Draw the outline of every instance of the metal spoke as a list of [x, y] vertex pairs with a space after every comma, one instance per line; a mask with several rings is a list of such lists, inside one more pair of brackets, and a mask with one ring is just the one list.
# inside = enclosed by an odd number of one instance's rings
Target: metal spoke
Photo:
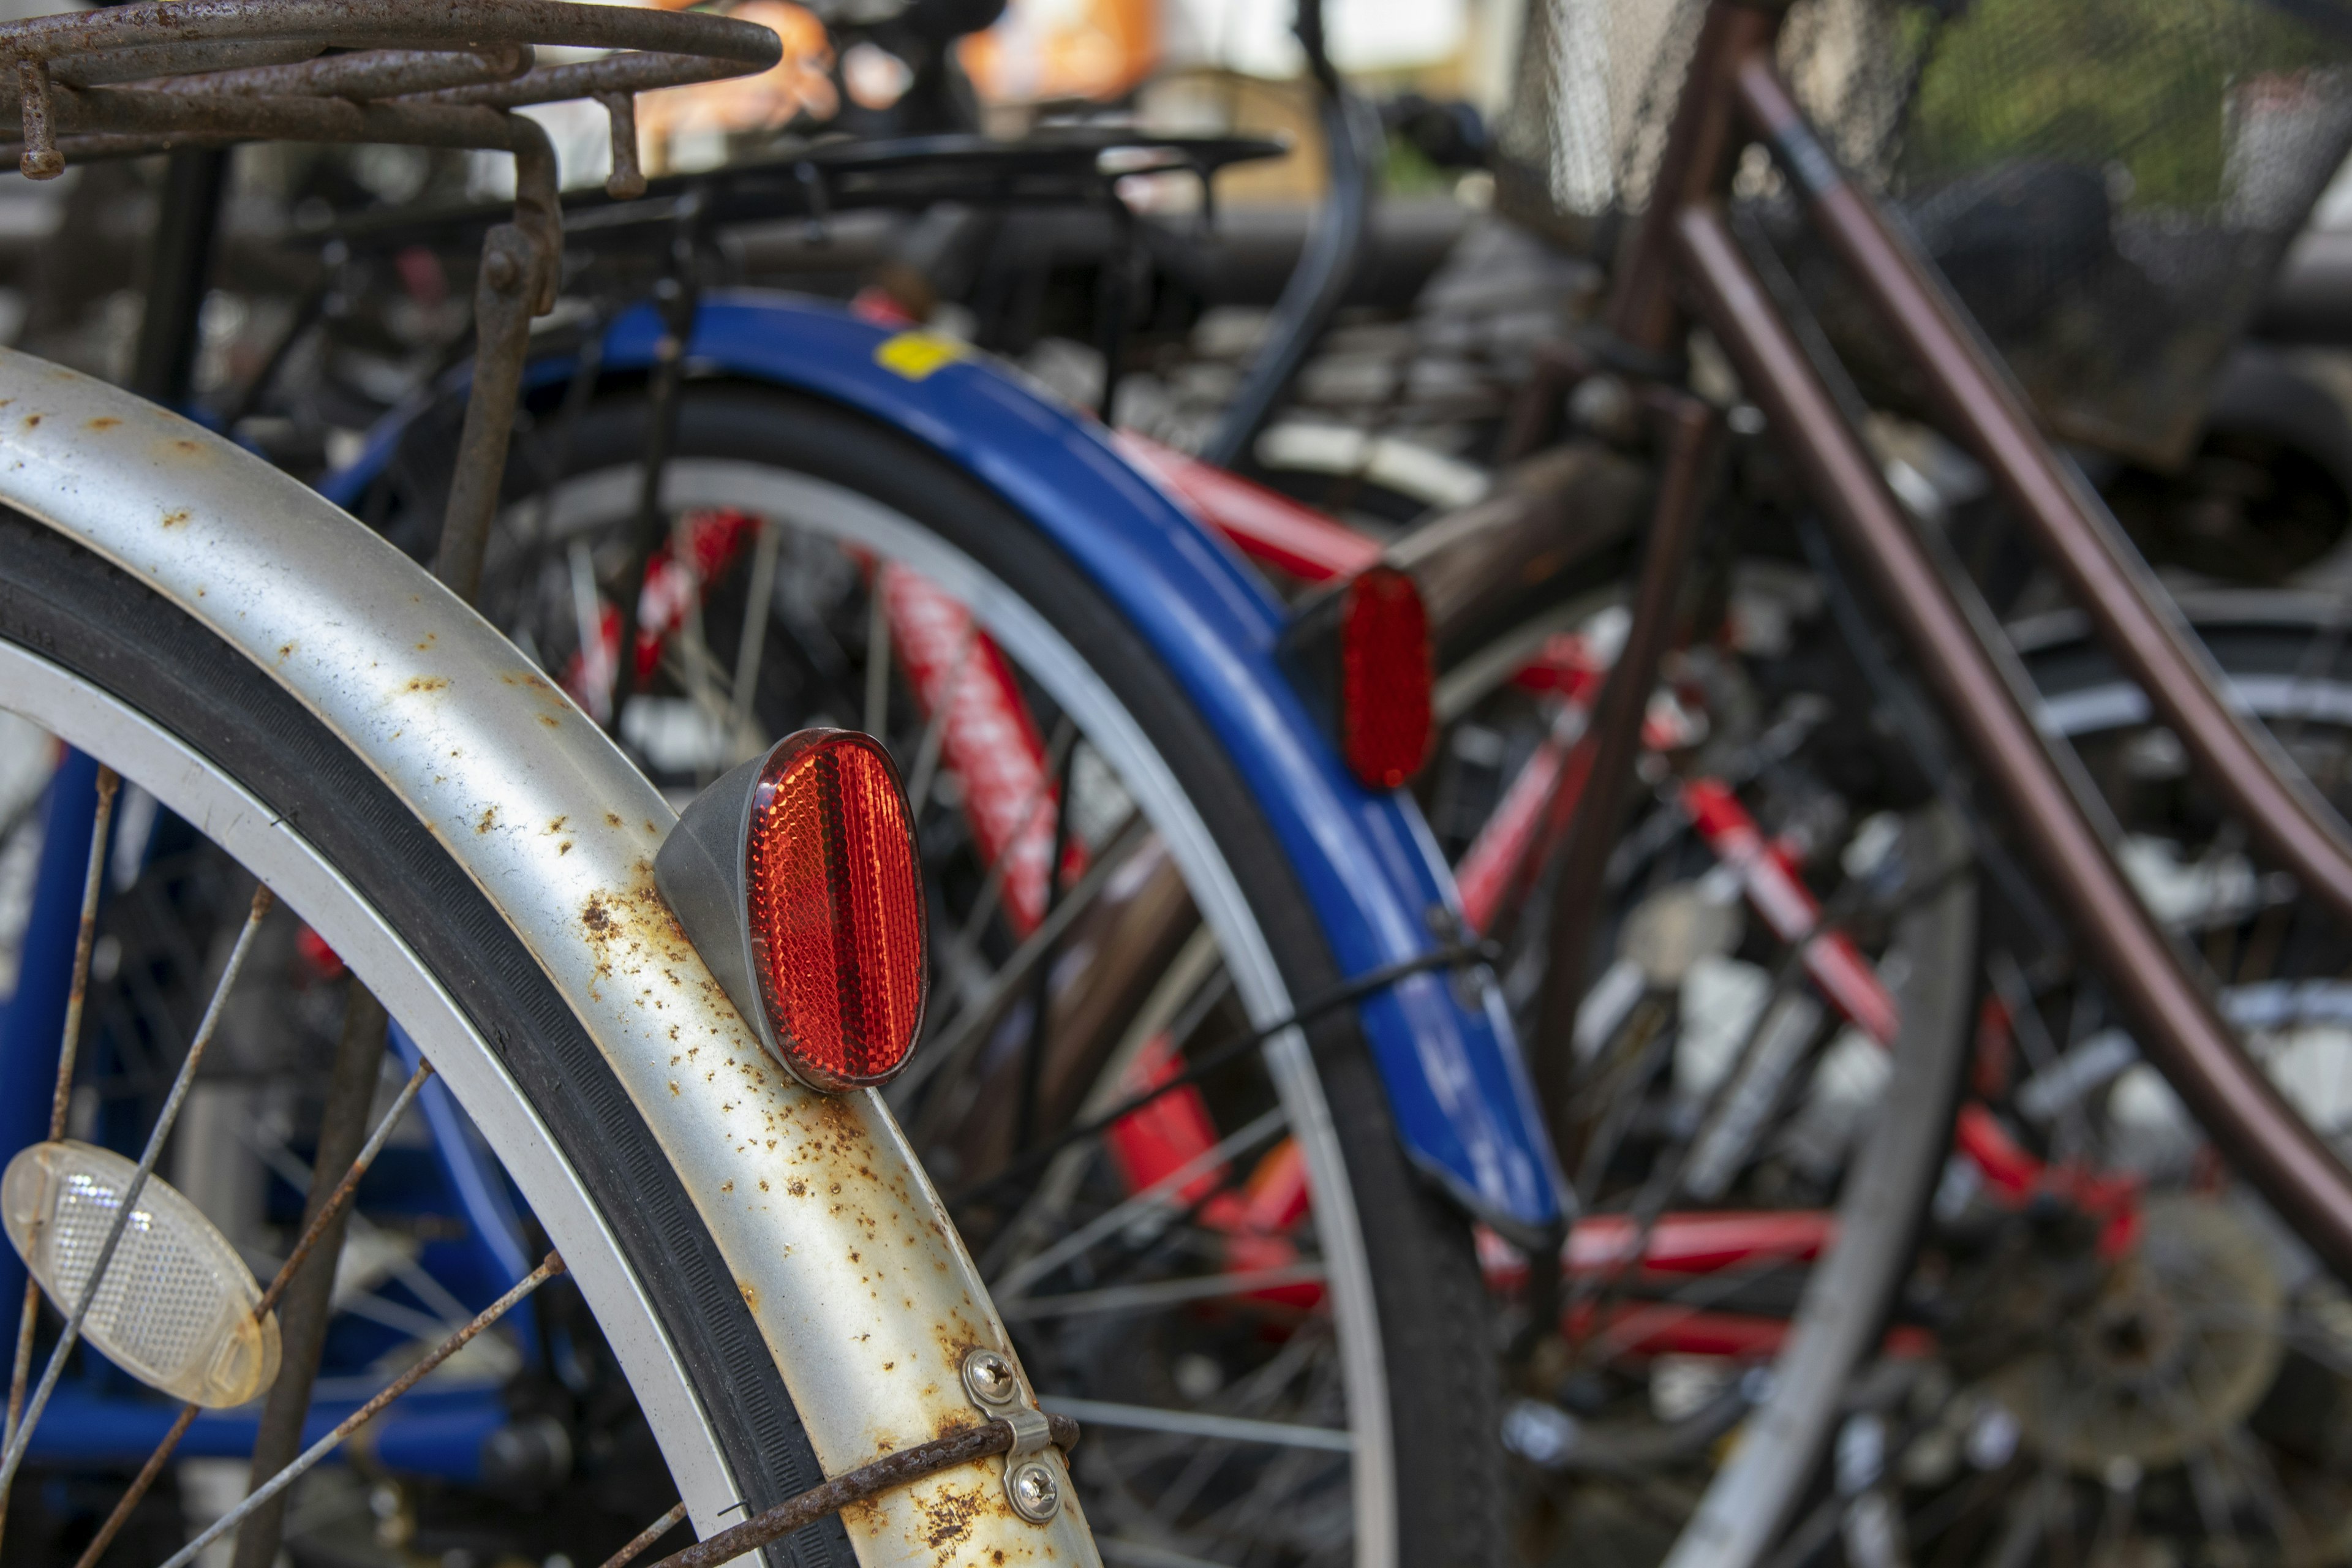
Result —
[[[1051, 942], [1033, 967], [1027, 1037], [1022, 1058], [1014, 1120], [1014, 1148], [1027, 1147], [1031, 1143], [1043, 1083], [1052, 1005], [1052, 979], [1060, 943]], [[1074, 795], [1076, 748], [1073, 743], [1063, 754], [1057, 767], [1041, 773], [1040, 784], [1058, 775], [1058, 794], [1055, 801], [1045, 879], [1045, 918], [1049, 921], [1062, 900]], [[999, 860], [1009, 864], [1019, 847], [1010, 846]]]
[[[97, 805], [80, 910], [79, 922], [47, 1141], [62, 1139], [69, 1106], [99, 905], [106, 866], [106, 847], [120, 783], [119, 774], [101, 764], [96, 775]], [[4, 1436], [0, 1436], [0, 1452], [14, 1444], [23, 1408], [40, 1300], [40, 1286], [27, 1274], [14, 1355]], [[5, 1501], [5, 1489], [0, 1485], [0, 1501]]]
[[928, 720], [920, 738], [907, 792], [911, 816], [919, 821], [929, 799], [945, 742], [948, 721], [982, 635], [975, 620], [967, 626], [961, 648], [942, 689], [940, 702]]
[[1127, 1568], [1224, 1568], [1222, 1564], [1155, 1545], [1110, 1536], [1097, 1536], [1096, 1543], [1103, 1562]]
[[[361, 1178], [370, 1167], [434, 1070], [429, 1063], [421, 1062], [360, 1151], [350, 1169], [280, 1266], [255, 1308], [254, 1317], [263, 1317], [273, 1308], [319, 1240], [353, 1199]], [[76, 1568], [93, 1568], [153, 1483], [201, 1407], [187, 1404], [76, 1563]]]
[[754, 706], [766, 633], [770, 619], [782, 531], [773, 519], [763, 515], [759, 521], [743, 625], [739, 640], [735, 668], [730, 689], [733, 732], [740, 735], [750, 731], [755, 721]]
[[625, 1568], [687, 1517], [687, 1507], [681, 1500], [632, 1539], [601, 1564], [601, 1568]]
[[1351, 1453], [1354, 1447], [1352, 1434], [1346, 1430], [1047, 1394], [1040, 1402], [1047, 1410], [1070, 1415], [1088, 1426], [1154, 1431], [1234, 1442], [1316, 1449], [1338, 1453]]
[[[583, 707], [599, 724], [613, 723], [611, 690], [614, 675], [601, 668], [604, 660], [602, 628], [603, 605], [590, 547], [585, 541], [575, 536], [567, 546], [566, 556], [574, 619], [582, 661], [581, 686]], [[615, 668], [621, 658], [634, 658], [634, 643], [625, 624], [620, 648], [614, 659]]]
[[[942, 970], [961, 975], [971, 971], [971, 961], [997, 907], [1015, 854], [1010, 847], [990, 867], [978, 895], [946, 951]], [[1076, 726], [1066, 714], [1058, 722], [1047, 747], [1045, 763], [1018, 817], [1025, 824], [1034, 820], [1050, 782], [1065, 771], [1067, 756], [1076, 743]], [[1124, 822], [1110, 842], [1121, 843], [1129, 825]], [[966, 991], [982, 991], [977, 985], [965, 987]]]
[[163, 1563], [162, 1568], [183, 1568], [270, 1499], [275, 1497], [334, 1451], [346, 1438], [499, 1320], [548, 1279], [564, 1271], [563, 1260], [551, 1251], [538, 1268], [306, 1450], [299, 1458], [255, 1489], [235, 1509], [221, 1517]]
[[1289, 1265], [1032, 1298], [1000, 1303], [1001, 1315], [1008, 1321], [1089, 1314], [1152, 1310], [1193, 1300], [1239, 1295], [1299, 1283], [1319, 1283], [1328, 1274], [1320, 1260], [1304, 1260]]
[[880, 587], [881, 568], [877, 567], [873, 574], [867, 605], [866, 665], [864, 697], [864, 730], [887, 745], [887, 705], [891, 649], [887, 602]]
[[1023, 1300], [1027, 1286], [1045, 1277], [1063, 1263], [1078, 1257], [1100, 1240], [1125, 1228], [1150, 1211], [1174, 1208], [1171, 1199], [1184, 1187], [1235, 1154], [1269, 1137], [1287, 1124], [1286, 1112], [1278, 1106], [1268, 1110], [1027, 1260], [1013, 1267], [991, 1285], [991, 1292], [1001, 1307]]
[[1139, 817], [1131, 819], [1128, 826], [999, 970], [982, 998], [966, 1005], [939, 1036], [919, 1043], [915, 1058], [891, 1089], [894, 1105], [906, 1106], [920, 1085], [981, 1041], [983, 1031], [1020, 986], [1033, 967], [1078, 917], [1085, 913], [1132, 851], [1149, 837], [1149, 828]]
[[[75, 1305], [0, 1466], [0, 1510], [4, 1507], [36, 1427], [98, 1296], [137, 1202], [181, 1109], [260, 925], [275, 900], [266, 885], [256, 888], [249, 912], [134, 1172], [122, 1194], [79, 1300]], [[85, 952], [78, 987], [88, 967]]]

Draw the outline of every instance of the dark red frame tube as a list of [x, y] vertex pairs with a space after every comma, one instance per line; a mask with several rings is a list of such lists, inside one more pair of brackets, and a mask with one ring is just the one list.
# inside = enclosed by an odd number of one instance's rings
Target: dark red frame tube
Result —
[[[2056, 899], [2135, 1026], [2140, 1042], [2230, 1160], [2254, 1183], [2300, 1236], [2341, 1272], [2352, 1272], [2352, 1175], [2252, 1061], [2130, 886], [1990, 646], [1993, 634], [1977, 628], [1743, 255], [1718, 208], [1711, 204], [1685, 207], [1674, 221], [1674, 252], [1681, 279], [1738, 369], [1747, 390], [1780, 430], [1843, 542], [1866, 568], [1878, 602], [1895, 622], [1969, 754], [1995, 788]], [[2060, 518], [2055, 531], [2079, 531], [2081, 522]]]
[[1815, 136], [1768, 55], [1750, 52], [1731, 75], [1744, 116], [1803, 193], [1813, 222], [1925, 374], [1925, 383], [1954, 434], [1988, 467], [2004, 498], [2092, 618], [2104, 643], [2147, 693], [2201, 773], [2270, 852], [2341, 915], [2352, 920], [2352, 841], [2270, 738], [2235, 713], [2222, 694], [2219, 672], [2105, 509], [2041, 436], [2022, 395], [1956, 307], [1922, 257], [1888, 226], [1878, 206], [1844, 179]]

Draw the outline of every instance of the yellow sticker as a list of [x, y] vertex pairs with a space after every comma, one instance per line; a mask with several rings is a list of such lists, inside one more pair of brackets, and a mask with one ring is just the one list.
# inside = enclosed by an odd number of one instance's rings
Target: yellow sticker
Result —
[[942, 367], [968, 357], [972, 350], [961, 341], [922, 331], [909, 331], [894, 335], [878, 345], [874, 354], [877, 363], [911, 381], [922, 381]]

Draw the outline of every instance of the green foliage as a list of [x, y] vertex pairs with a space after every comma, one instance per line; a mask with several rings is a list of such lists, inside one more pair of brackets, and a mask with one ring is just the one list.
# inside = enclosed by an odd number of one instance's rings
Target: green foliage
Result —
[[2346, 46], [2260, 0], [1975, 0], [1958, 19], [1941, 26], [1910, 118], [1903, 163], [1914, 181], [1934, 180], [2001, 162], [2037, 157], [2127, 173], [2126, 205], [2203, 209], [2223, 198], [2232, 93], [2254, 88], [2263, 77], [2287, 77], [2346, 60]]

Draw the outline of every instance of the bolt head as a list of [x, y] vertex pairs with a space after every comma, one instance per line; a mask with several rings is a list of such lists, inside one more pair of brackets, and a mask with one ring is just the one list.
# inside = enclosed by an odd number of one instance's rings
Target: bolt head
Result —
[[992, 1349], [974, 1349], [965, 1358], [962, 1372], [968, 1393], [980, 1404], [989, 1406], [1002, 1406], [1012, 1402], [1019, 1393], [1017, 1376], [1008, 1358]]
[[1060, 1501], [1059, 1484], [1050, 1468], [1041, 1461], [1031, 1459], [1017, 1465], [1007, 1476], [1008, 1495], [1016, 1512], [1031, 1522], [1044, 1522], [1053, 1518], [1058, 1510]]
[[520, 279], [520, 272], [516, 259], [506, 249], [494, 247], [487, 250], [483, 259], [484, 276], [490, 287], [497, 291], [505, 292], [514, 288]]

